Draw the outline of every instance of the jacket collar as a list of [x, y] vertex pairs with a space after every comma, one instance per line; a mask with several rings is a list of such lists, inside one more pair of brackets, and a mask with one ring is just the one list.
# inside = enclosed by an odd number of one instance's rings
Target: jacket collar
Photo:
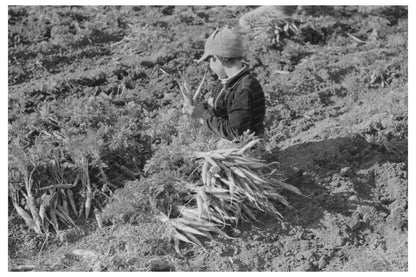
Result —
[[245, 75], [249, 72], [249, 68], [248, 65], [244, 65], [244, 67], [238, 72], [233, 76], [227, 79], [220, 79], [221, 83], [226, 87], [232, 87], [241, 77]]

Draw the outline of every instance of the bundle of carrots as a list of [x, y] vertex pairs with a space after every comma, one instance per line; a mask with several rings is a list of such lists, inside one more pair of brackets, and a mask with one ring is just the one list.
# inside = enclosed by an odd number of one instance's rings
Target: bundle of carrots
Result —
[[280, 180], [273, 176], [273, 171], [268, 170], [268, 164], [261, 160], [247, 156], [245, 152], [260, 142], [256, 138], [241, 148], [220, 149], [207, 152], [199, 152], [195, 153], [196, 158], [204, 159], [201, 172], [202, 185], [192, 184], [186, 184], [194, 198], [196, 205], [179, 207], [180, 217], [171, 219], [166, 214], [161, 214], [161, 220], [169, 225], [169, 238], [174, 240], [176, 249], [179, 253], [179, 241], [190, 243], [203, 247], [197, 236], [212, 239], [211, 233], [224, 234], [222, 230], [225, 226], [237, 225], [240, 220], [252, 222], [257, 220], [253, 213], [255, 210], [275, 215], [279, 220], [283, 217], [271, 201], [277, 201], [289, 207], [287, 199], [280, 193], [284, 189], [300, 195], [302, 194], [297, 188]]
[[[175, 82], [179, 85], [180, 91], [183, 97], [184, 103], [186, 105], [195, 105], [197, 102], [201, 92], [202, 87], [207, 75], [208, 68], [206, 68], [204, 75], [202, 79], [194, 93], [192, 91], [188, 83], [182, 74], [180, 77], [181, 80], [174, 78]], [[170, 76], [172, 75], [168, 73], [162, 69], [160, 69], [163, 73], [168, 75]]]
[[[50, 224], [57, 233], [60, 230], [59, 223], [60, 222], [68, 226], [72, 226], [77, 227], [74, 221], [71, 217], [69, 207], [70, 207], [75, 215], [79, 217], [75, 204], [73, 194], [71, 188], [75, 187], [77, 181], [73, 184], [60, 184], [41, 188], [41, 190], [48, 190], [50, 193], [44, 192], [40, 197], [40, 199], [35, 199], [30, 185], [25, 187], [26, 192], [22, 191], [13, 193], [12, 202], [17, 212], [25, 221], [28, 227], [39, 233], [49, 233]], [[20, 206], [20, 201], [18, 199], [18, 194], [23, 194], [30, 213], [30, 215], [25, 209]]]
[[[88, 220], [92, 209], [93, 191], [89, 178], [88, 165], [86, 157], [78, 164], [80, 166], [78, 174], [73, 183], [67, 183], [63, 181], [62, 170], [57, 163], [55, 167], [54, 176], [59, 183], [43, 187], [37, 189], [37, 199], [34, 194], [32, 175], [36, 167], [29, 172], [27, 167], [21, 166], [21, 171], [24, 176], [24, 180], [25, 184], [24, 189], [15, 187], [11, 193], [13, 205], [16, 211], [24, 220], [27, 226], [32, 229], [37, 233], [44, 233], [49, 234], [50, 225], [57, 234], [61, 228], [63, 224], [69, 227], [77, 227], [73, 217], [81, 217], [83, 213]], [[85, 197], [79, 197], [78, 209], [74, 197], [74, 191], [75, 187]], [[99, 226], [101, 229], [102, 225], [99, 213], [95, 212], [95, 216]], [[27, 207], [26, 209], [21, 206], [20, 195], [23, 195]], [[81, 179], [81, 189], [77, 185]]]

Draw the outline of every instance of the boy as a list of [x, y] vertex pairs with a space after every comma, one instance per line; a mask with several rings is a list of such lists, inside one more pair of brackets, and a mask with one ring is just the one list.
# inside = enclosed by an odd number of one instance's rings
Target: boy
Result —
[[195, 118], [202, 118], [205, 122], [210, 130], [221, 138], [230, 141], [241, 135], [248, 129], [256, 135], [262, 135], [264, 131], [265, 101], [264, 94], [260, 84], [250, 73], [248, 66], [241, 61], [244, 53], [241, 37], [236, 31], [231, 28], [227, 27], [220, 30], [217, 29], [207, 40], [205, 46], [205, 52], [198, 62], [209, 61], [210, 68], [218, 77], [220, 82], [214, 90], [212, 96], [212, 104], [200, 103], [195, 106], [185, 104], [183, 108], [183, 112], [188, 114]]

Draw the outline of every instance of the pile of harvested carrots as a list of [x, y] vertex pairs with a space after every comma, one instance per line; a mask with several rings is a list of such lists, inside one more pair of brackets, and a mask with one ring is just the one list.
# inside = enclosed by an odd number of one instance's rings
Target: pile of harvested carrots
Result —
[[201, 171], [201, 181], [195, 184], [187, 183], [186, 187], [193, 196], [193, 200], [187, 205], [176, 207], [180, 212], [180, 217], [172, 218], [162, 212], [160, 216], [161, 221], [167, 224], [168, 237], [175, 242], [176, 251], [180, 252], [179, 245], [180, 241], [204, 247], [199, 238], [213, 239], [211, 233], [226, 235], [223, 230], [227, 226], [236, 226], [241, 221], [253, 222], [257, 220], [253, 212], [258, 211], [275, 215], [278, 220], [283, 217], [273, 204], [277, 202], [289, 206], [288, 200], [280, 193], [285, 190], [301, 195], [299, 189], [278, 179], [270, 166], [263, 161], [246, 155], [245, 152], [257, 144], [260, 140], [256, 139], [239, 148], [220, 149], [207, 152], [195, 152], [196, 157], [204, 160]]

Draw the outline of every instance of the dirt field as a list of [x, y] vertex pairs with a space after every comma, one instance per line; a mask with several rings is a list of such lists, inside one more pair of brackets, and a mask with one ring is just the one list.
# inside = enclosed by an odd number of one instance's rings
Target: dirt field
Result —
[[[246, 59], [263, 86], [267, 102], [265, 160], [279, 162], [279, 168], [289, 183], [300, 189], [305, 196], [287, 195], [291, 208], [281, 207], [282, 222], [258, 213], [261, 224], [243, 224], [229, 232], [230, 238], [220, 237], [204, 242], [206, 250], [183, 244], [183, 256], [178, 255], [170, 242], [162, 238], [164, 226], [139, 211], [141, 201], [134, 199], [125, 201], [139, 206], [120, 205], [119, 210], [100, 207], [110, 220], [101, 230], [93, 217], [76, 219], [77, 227], [62, 228], [62, 232], [47, 237], [27, 228], [9, 203], [9, 270], [20, 270], [51, 271], [408, 271], [408, 30], [407, 7], [307, 7], [298, 8], [291, 18], [301, 33], [297, 34], [284, 33], [277, 43], [270, 18], [263, 20], [267, 26], [242, 31], [248, 49]], [[185, 172], [186, 167], [163, 163], [164, 148], [174, 144], [172, 138], [181, 138], [180, 92], [176, 83], [162, 72], [183, 72], [194, 87], [206, 68], [192, 61], [202, 55], [205, 40], [217, 26], [229, 25], [239, 27], [239, 18], [256, 7], [232, 6], [97, 7], [20, 7], [9, 7], [9, 78], [9, 139], [27, 136], [29, 145], [41, 145], [43, 140], [54, 145], [41, 131], [55, 135], [52, 117], [65, 136], [96, 130], [100, 143], [100, 161], [107, 164], [106, 173], [118, 189], [118, 199], [135, 198], [138, 178], [149, 178], [153, 172], [165, 171], [165, 177]], [[216, 77], [210, 75], [203, 91], [207, 97]], [[9, 168], [9, 185], [14, 181]], [[122, 166], [130, 168], [130, 173], [121, 170]]]

